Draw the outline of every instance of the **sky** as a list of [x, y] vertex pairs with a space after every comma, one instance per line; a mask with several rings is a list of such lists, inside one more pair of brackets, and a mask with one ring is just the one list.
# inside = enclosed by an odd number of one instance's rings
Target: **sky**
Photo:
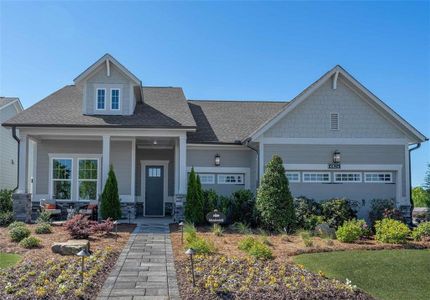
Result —
[[[143, 85], [183, 87], [188, 99], [271, 100], [290, 100], [327, 71], [338, 64], [342, 66], [370, 90], [424, 134], [430, 138], [430, 2], [387, 2], [298, 2], [205, 2], [81, 1], [29, 2], [0, 0], [0, 96], [19, 96], [25, 109], [67, 84], [73, 84], [73, 79], [104, 54], [110, 53], [142, 80]], [[430, 160], [430, 146], [428, 141], [412, 154], [412, 182], [414, 186], [422, 184], [427, 164]]]

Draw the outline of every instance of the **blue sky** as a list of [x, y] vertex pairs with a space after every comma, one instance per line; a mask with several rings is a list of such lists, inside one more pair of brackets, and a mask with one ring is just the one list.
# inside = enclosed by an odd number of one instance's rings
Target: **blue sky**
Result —
[[[335, 65], [340, 64], [362, 83], [429, 138], [430, 134], [430, 2], [208, 2], [78, 2], [16, 2], [0, 1], [0, 95], [20, 97], [24, 107], [28, 107], [64, 85], [71, 84], [75, 76], [108, 51], [140, 78], [144, 85], [181, 86], [189, 99], [228, 99], [289, 100]], [[430, 158], [430, 145], [426, 142], [413, 156], [413, 185], [421, 184]]]

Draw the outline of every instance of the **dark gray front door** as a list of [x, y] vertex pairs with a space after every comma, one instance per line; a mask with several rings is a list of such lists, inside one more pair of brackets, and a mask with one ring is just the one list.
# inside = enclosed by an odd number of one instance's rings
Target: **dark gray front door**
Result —
[[164, 196], [164, 166], [150, 166], [146, 166], [145, 187], [145, 216], [163, 216]]

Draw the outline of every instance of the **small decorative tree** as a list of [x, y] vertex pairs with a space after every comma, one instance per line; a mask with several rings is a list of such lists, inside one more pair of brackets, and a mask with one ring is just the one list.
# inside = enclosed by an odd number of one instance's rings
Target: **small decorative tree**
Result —
[[119, 197], [118, 186], [117, 180], [112, 166], [111, 164], [107, 180], [104, 187], [101, 199], [100, 211], [102, 219], [106, 219], [110, 218], [114, 220], [118, 220], [121, 216], [121, 209]]
[[273, 230], [280, 231], [285, 229], [289, 232], [293, 230], [295, 222], [295, 216], [293, 198], [289, 189], [289, 184], [285, 174], [282, 159], [275, 154], [272, 159], [268, 164], [257, 192], [256, 207], [262, 226], [269, 230]]
[[203, 194], [202, 190], [199, 176], [195, 172], [193, 167], [189, 175], [187, 192], [186, 199], [185, 209], [185, 213], [184, 213], [186, 221], [192, 223], [199, 224], [203, 223], [204, 219], [203, 200]]

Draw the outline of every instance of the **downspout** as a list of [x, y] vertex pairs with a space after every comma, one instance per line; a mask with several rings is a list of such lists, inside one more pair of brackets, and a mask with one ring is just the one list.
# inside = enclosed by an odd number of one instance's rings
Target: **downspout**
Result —
[[412, 214], [414, 207], [414, 205], [412, 197], [412, 190], [411, 171], [411, 152], [420, 148], [421, 144], [422, 143], [417, 143], [415, 146], [409, 149], [408, 150], [409, 170], [409, 189], [411, 209], [410, 210], [410, 218], [412, 224]]
[[16, 128], [14, 125], [12, 128], [12, 134], [13, 138], [17, 141], [17, 176], [17, 184], [13, 191], [14, 192], [18, 189], [19, 185], [19, 176], [20, 154], [19, 156], [20, 150], [20, 140], [16, 134]]
[[249, 143], [251, 140], [251, 138], [249, 138], [245, 141], [245, 145], [256, 153], [257, 157], [257, 183], [256, 187], [258, 188], [259, 184], [259, 178], [258, 174], [261, 174], [259, 173], [260, 167], [260, 163], [259, 154], [258, 150], [249, 145]]

